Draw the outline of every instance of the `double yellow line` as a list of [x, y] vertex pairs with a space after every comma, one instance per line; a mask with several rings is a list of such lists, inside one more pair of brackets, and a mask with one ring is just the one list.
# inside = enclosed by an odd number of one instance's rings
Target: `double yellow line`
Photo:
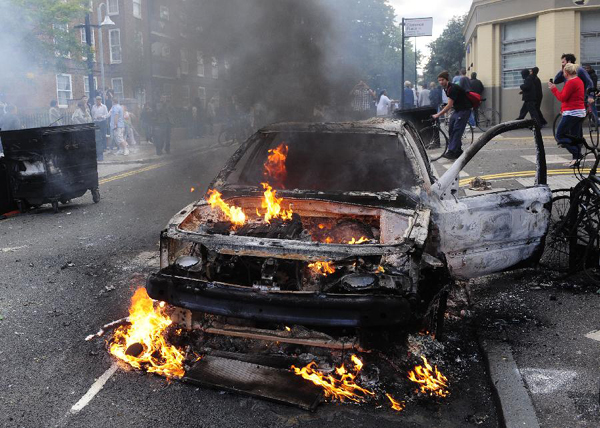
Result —
[[[479, 176], [479, 178], [486, 180], [496, 180], [512, 178], [516, 178], [535, 177], [537, 171], [521, 171], [517, 172], [510, 172]], [[564, 169], [548, 170], [547, 173], [549, 175], [567, 175], [574, 174], [574, 170], [570, 168], [568, 169]], [[474, 177], [469, 177], [459, 181], [459, 186], [462, 187], [469, 185], [471, 181]], [[580, 170], [581, 173], [589, 173], [591, 169], [585, 168]]]
[[139, 174], [144, 172], [153, 170], [169, 164], [172, 162], [161, 162], [159, 163], [153, 164], [145, 167], [128, 171], [99, 180], [100, 185], [124, 178]]

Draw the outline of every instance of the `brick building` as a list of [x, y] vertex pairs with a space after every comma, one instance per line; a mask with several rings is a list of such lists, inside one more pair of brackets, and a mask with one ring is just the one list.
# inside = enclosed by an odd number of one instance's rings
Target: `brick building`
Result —
[[[140, 106], [145, 102], [156, 102], [163, 94], [169, 96], [175, 107], [186, 108], [198, 97], [204, 104], [212, 97], [219, 101], [228, 76], [228, 64], [214, 46], [204, 42], [202, 2], [189, 0], [91, 0], [90, 21], [94, 25], [99, 22], [97, 14], [99, 5], [103, 3], [100, 22], [107, 14], [115, 25], [92, 29], [92, 42], [94, 50], [94, 82], [98, 89], [102, 87], [99, 60], [99, 31], [103, 31], [105, 88], [114, 90], [116, 96], [124, 100], [129, 105]], [[4, 89], [6, 101], [15, 104], [23, 114], [46, 110], [51, 100], [57, 99], [60, 107], [71, 109], [77, 101], [89, 93], [87, 69], [83, 62], [64, 57], [64, 69], [32, 70], [15, 78], [15, 82]], [[75, 31], [82, 44], [86, 42], [84, 29], [79, 27], [83, 22], [71, 24], [69, 31]]]

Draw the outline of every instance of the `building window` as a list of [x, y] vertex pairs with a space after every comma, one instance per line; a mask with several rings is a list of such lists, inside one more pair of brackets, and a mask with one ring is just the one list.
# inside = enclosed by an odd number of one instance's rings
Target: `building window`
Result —
[[186, 50], [182, 49], [180, 50], [181, 58], [180, 64], [181, 66], [181, 73], [187, 75], [189, 72], [189, 63]]
[[109, 15], [118, 15], [119, 13], [119, 7], [118, 0], [108, 0], [107, 3], [108, 16]]
[[502, 43], [502, 88], [518, 88], [522, 83], [521, 70], [527, 68], [531, 68], [535, 66], [536, 58], [536, 20], [532, 19], [505, 24], [503, 28]]
[[198, 87], [198, 97], [200, 101], [200, 107], [201, 105], [203, 109], [204, 108], [206, 107], [206, 91], [205, 87]]
[[120, 29], [113, 29], [109, 31], [110, 56], [110, 64], [118, 63], [122, 63], [121, 47], [120, 34]]
[[[85, 30], [85, 28], [80, 28], [81, 36], [81, 42], [82, 44], [86, 44], [87, 42]], [[91, 45], [94, 46], [95, 44], [95, 35], [93, 29], [90, 29], [91, 37]]]
[[205, 74], [204, 57], [201, 51], [197, 51], [197, 75], [203, 78]]
[[219, 75], [218, 61], [216, 57], [212, 57], [211, 64], [212, 62], [212, 76], [214, 79], [218, 79]]
[[587, 12], [581, 14], [581, 63], [583, 64], [600, 62], [600, 12]]
[[168, 7], [164, 6], [160, 6], [160, 11], [159, 13], [160, 19], [168, 21], [169, 19], [169, 11]]
[[182, 104], [185, 108], [186, 107], [190, 106], [190, 87], [186, 85], [182, 86]]
[[[90, 97], [89, 84], [89, 80], [88, 76], [84, 76], [83, 79], [84, 87], [84, 91], [85, 95], [89, 98]], [[95, 77], [93, 78], [94, 82], [94, 93], [96, 93], [98, 87], [97, 84], [97, 78]]]
[[73, 98], [72, 89], [72, 82], [70, 74], [57, 74], [56, 77], [57, 95], [57, 99], [59, 107], [68, 107], [68, 100], [71, 100]]
[[133, 16], [140, 19], [142, 18], [142, 0], [133, 0]]
[[112, 78], [111, 81], [111, 85], [115, 96], [119, 101], [120, 102], [123, 100], [124, 96], [124, 92], [123, 79], [121, 78]]

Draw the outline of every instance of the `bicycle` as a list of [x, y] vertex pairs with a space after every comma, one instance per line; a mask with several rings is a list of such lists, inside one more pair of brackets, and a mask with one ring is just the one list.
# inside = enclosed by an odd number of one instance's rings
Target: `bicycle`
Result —
[[422, 120], [423, 123], [430, 123], [432, 124], [421, 129], [420, 133], [428, 156], [431, 162], [434, 162], [440, 159], [448, 150], [448, 137], [442, 128], [439, 120], [431, 118]]
[[[492, 108], [483, 108], [483, 103], [477, 109], [475, 113], [476, 125], [483, 133], [488, 129], [500, 123], [500, 113]], [[481, 99], [482, 103], [485, 101], [485, 99]]]
[[[554, 191], [555, 195], [552, 199], [552, 210], [549, 229], [544, 250], [540, 264], [556, 271], [571, 274], [582, 270], [593, 282], [600, 283], [600, 277], [592, 273], [591, 269], [598, 268], [600, 255], [600, 178], [596, 175], [600, 160], [600, 151], [596, 145], [591, 145], [583, 138], [567, 135], [574, 144], [582, 144], [587, 150], [575, 173], [580, 179], [579, 183], [572, 189], [563, 189]], [[594, 162], [587, 176], [583, 176], [585, 160], [591, 153], [595, 156]]]
[[[594, 147], [598, 147], [600, 138], [600, 130], [598, 122], [594, 114], [593, 114], [591, 106], [587, 104], [586, 109], [586, 116], [582, 122], [587, 122], [590, 137], [590, 141]], [[553, 122], [553, 136], [556, 140], [556, 132], [559, 124], [562, 119], [562, 113], [558, 113], [555, 118]]]
[[[474, 142], [474, 127], [468, 122], [461, 138], [461, 140], [463, 149]], [[451, 110], [440, 119], [441, 123], [441, 127], [445, 130], [446, 135], [450, 136], [449, 127], [450, 118], [455, 110]]]

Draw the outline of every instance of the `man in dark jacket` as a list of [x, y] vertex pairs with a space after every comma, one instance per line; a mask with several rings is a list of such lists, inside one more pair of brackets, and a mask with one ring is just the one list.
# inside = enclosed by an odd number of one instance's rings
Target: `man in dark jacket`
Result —
[[478, 73], [475, 72], [471, 73], [471, 78], [470, 83], [471, 91], [476, 93], [480, 95], [480, 97], [483, 93], [485, 88], [484, 87], [483, 83], [478, 79], [477, 78], [477, 74]]
[[596, 100], [598, 96], [599, 91], [597, 85], [598, 87], [598, 77], [594, 69], [589, 65], [585, 65], [584, 68], [590, 77], [592, 81], [592, 87], [588, 90], [587, 95], [589, 104], [592, 106], [592, 111], [596, 119], [596, 123], [598, 123], [598, 114], [596, 104]]
[[529, 69], [523, 69], [521, 73], [524, 83], [520, 86], [523, 103], [519, 116], [516, 120], [521, 120], [525, 118], [526, 114], [529, 113], [532, 119], [540, 126], [540, 119], [537, 112], [536, 101], [536, 90], [533, 76]]
[[541, 126], [547, 125], [547, 122], [543, 115], [541, 111], [541, 105], [543, 97], [542, 83], [538, 76], [539, 71], [539, 67], [534, 67], [531, 71], [534, 80], [534, 84], [536, 93], [536, 107], [538, 114], [540, 120]]

